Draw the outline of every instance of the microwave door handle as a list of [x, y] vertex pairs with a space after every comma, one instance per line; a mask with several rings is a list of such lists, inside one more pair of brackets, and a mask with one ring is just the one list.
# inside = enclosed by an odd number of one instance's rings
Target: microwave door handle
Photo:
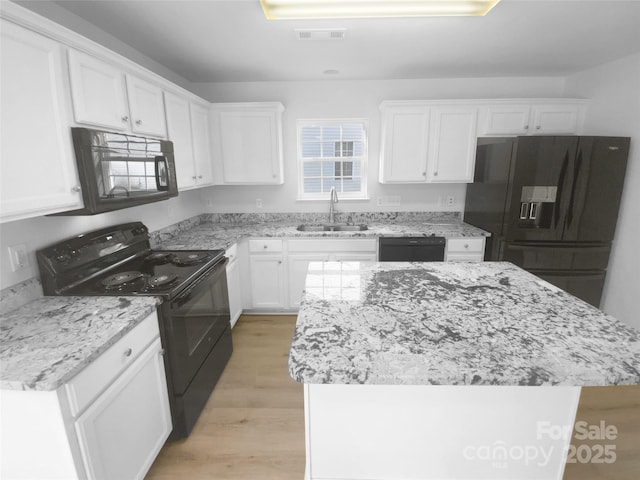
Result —
[[155, 156], [155, 169], [156, 187], [158, 191], [169, 191], [168, 163], [168, 159], [164, 156]]

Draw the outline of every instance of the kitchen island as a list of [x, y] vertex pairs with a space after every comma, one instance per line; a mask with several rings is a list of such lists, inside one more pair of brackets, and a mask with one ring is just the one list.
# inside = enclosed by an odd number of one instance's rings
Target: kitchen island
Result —
[[467, 263], [317, 263], [310, 264], [306, 287], [290, 351], [289, 366], [291, 377], [305, 385], [305, 411], [307, 454], [306, 479], [422, 479], [445, 478], [468, 479], [562, 478], [581, 385], [640, 384], [640, 333], [570, 295], [511, 264], [503, 262]]

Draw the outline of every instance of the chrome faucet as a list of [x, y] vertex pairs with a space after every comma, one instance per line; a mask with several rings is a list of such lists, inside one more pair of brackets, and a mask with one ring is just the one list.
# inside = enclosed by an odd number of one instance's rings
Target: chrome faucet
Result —
[[330, 197], [329, 218], [329, 223], [334, 225], [335, 221], [335, 209], [334, 205], [338, 202], [338, 198], [337, 193], [335, 187], [332, 186], [330, 190]]

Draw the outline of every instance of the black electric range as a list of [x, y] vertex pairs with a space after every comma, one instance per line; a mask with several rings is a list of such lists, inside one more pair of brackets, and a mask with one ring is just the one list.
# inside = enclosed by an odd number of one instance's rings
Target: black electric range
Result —
[[87, 296], [156, 296], [162, 300], [158, 308], [159, 326], [165, 357], [165, 367], [170, 395], [173, 425], [171, 440], [188, 436], [227, 362], [232, 352], [232, 345], [224, 250], [151, 250], [147, 227], [138, 221], [97, 230], [64, 240], [36, 252], [44, 295]]

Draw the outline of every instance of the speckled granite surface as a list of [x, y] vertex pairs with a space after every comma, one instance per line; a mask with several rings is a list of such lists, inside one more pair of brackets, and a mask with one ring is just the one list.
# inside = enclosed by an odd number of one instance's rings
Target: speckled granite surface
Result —
[[640, 383], [640, 332], [507, 262], [463, 263], [318, 263], [311, 265], [290, 351], [289, 370], [294, 380], [307, 383], [369, 384], [527, 385], [603, 385]]
[[364, 213], [344, 215], [337, 222], [343, 222], [350, 217], [354, 224], [365, 224], [369, 227], [366, 231], [348, 232], [305, 232], [297, 230], [297, 226], [303, 223], [326, 223], [326, 214], [282, 214], [260, 215], [255, 214], [217, 215], [204, 215], [184, 222], [152, 234], [152, 243], [155, 248], [190, 248], [225, 249], [241, 239], [255, 237], [287, 237], [306, 238], [321, 237], [344, 238], [359, 238], [389, 236], [425, 236], [432, 235], [450, 237], [468, 237], [489, 236], [488, 232], [461, 222], [458, 214], [438, 212], [404, 212], [383, 214]]
[[156, 309], [157, 301], [155, 297], [44, 297], [33, 301], [0, 317], [0, 388], [18, 390], [54, 390], [74, 376]]

